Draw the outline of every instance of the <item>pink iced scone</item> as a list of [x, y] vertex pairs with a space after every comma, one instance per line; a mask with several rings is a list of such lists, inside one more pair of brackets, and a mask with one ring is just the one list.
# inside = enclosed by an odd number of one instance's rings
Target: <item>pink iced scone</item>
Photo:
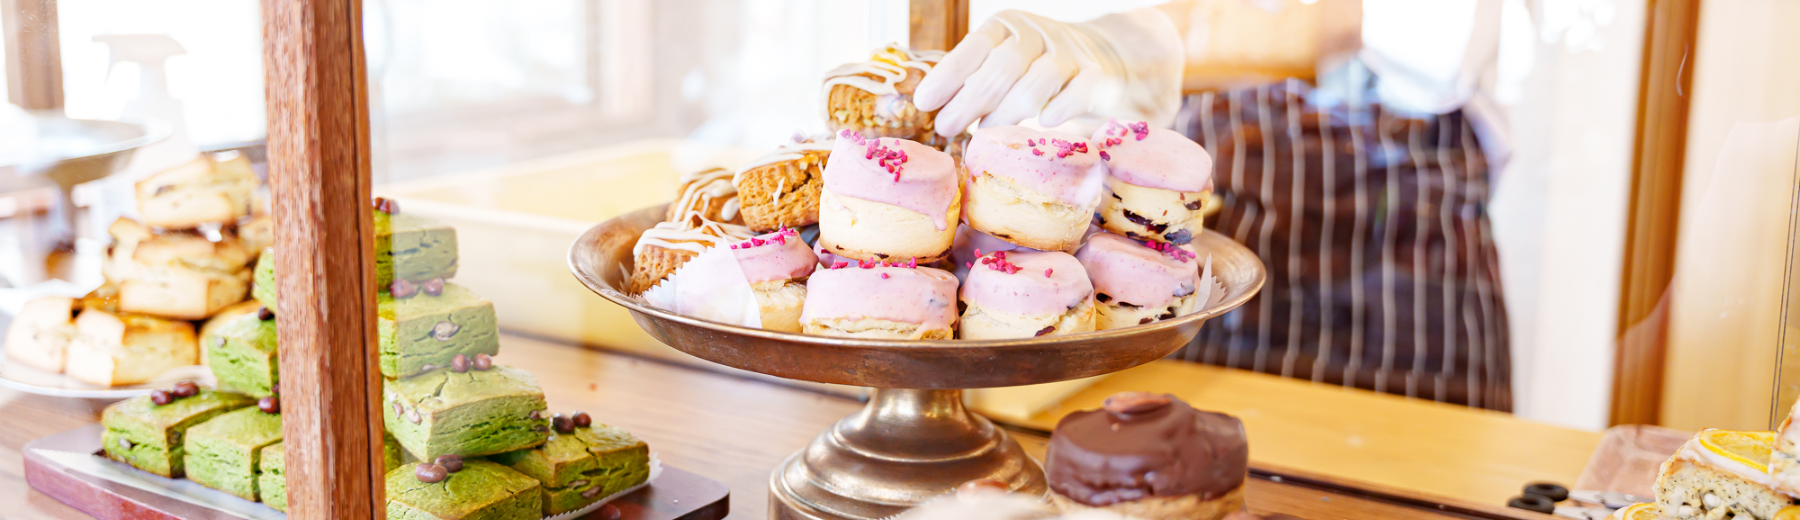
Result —
[[800, 320], [806, 334], [881, 339], [926, 339], [943, 340], [953, 338], [957, 317], [956, 299], [957, 279], [949, 273], [938, 269], [864, 261], [857, 263], [839, 261], [830, 268], [817, 271], [809, 278], [804, 308]]
[[1017, 126], [1005, 126], [976, 130], [964, 156], [964, 165], [969, 173], [965, 220], [975, 229], [1009, 242], [1034, 249], [1049, 251], [1073, 251], [1077, 248], [1099, 202], [1106, 171], [1097, 165], [1098, 157], [1086, 139]]
[[1182, 248], [1154, 242], [1141, 242], [1109, 233], [1100, 233], [1089, 238], [1087, 244], [1075, 254], [1095, 289], [1094, 299], [1098, 302], [1096, 327], [1100, 330], [1128, 327], [1168, 319], [1193, 312], [1197, 305], [1196, 289], [1199, 282], [1200, 264], [1192, 253]]
[[841, 132], [828, 159], [820, 201], [819, 244], [834, 255], [859, 260], [930, 263], [945, 259], [951, 247], [962, 208], [960, 179], [951, 156], [913, 141], [889, 138], [866, 139], [851, 131]]
[[1201, 232], [1205, 203], [1213, 189], [1211, 157], [1200, 145], [1174, 131], [1151, 127], [1143, 122], [1125, 123], [1114, 121], [1103, 126], [1091, 140], [1108, 175], [1105, 181], [1106, 191], [1095, 214], [1098, 225], [1108, 231], [1128, 237], [1180, 245], [1188, 243]]
[[760, 311], [762, 328], [786, 332], [801, 332], [800, 318], [807, 292], [807, 279], [818, 265], [818, 258], [793, 229], [783, 229], [777, 232], [763, 235], [730, 246], [732, 253], [754, 292]]
[[1096, 309], [1093, 297], [1093, 286], [1082, 264], [1071, 254], [1060, 252], [1002, 252], [982, 256], [971, 268], [961, 289], [961, 301], [966, 304], [959, 327], [961, 339], [996, 339], [1071, 334], [1096, 330]]

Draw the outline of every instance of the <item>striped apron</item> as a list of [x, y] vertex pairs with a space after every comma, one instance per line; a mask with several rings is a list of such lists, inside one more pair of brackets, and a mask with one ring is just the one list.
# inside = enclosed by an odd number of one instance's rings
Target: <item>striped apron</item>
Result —
[[1214, 154], [1216, 187], [1225, 204], [1210, 227], [1255, 250], [1270, 272], [1262, 293], [1241, 308], [1208, 323], [1193, 343], [1170, 357], [1420, 398], [1504, 411], [1511, 411], [1510, 358], [1497, 255], [1486, 212], [1490, 193], [1488, 164], [1462, 111], [1422, 118], [1395, 114], [1369, 103], [1323, 108], [1306, 104], [1312, 89], [1297, 80], [1279, 84], [1190, 95], [1175, 125]]

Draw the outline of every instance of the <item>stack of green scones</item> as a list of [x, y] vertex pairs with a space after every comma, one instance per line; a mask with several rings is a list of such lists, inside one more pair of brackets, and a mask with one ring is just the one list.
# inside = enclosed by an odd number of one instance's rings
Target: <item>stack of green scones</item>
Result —
[[[624, 430], [594, 423], [586, 413], [548, 415], [543, 392], [531, 373], [493, 363], [499, 344], [493, 304], [461, 286], [445, 281], [457, 271], [458, 255], [455, 229], [429, 219], [400, 213], [396, 202], [377, 198], [373, 217], [377, 234], [378, 328], [387, 452], [387, 516], [396, 519], [534, 519], [576, 510], [649, 479], [648, 445]], [[286, 511], [285, 456], [279, 417], [279, 381], [274, 314], [278, 306], [271, 251], [265, 251], [256, 268], [253, 296], [264, 308], [209, 327], [200, 340], [209, 350], [218, 391], [184, 387], [118, 403], [105, 410], [107, 456], [164, 477], [187, 477], [195, 482]]]

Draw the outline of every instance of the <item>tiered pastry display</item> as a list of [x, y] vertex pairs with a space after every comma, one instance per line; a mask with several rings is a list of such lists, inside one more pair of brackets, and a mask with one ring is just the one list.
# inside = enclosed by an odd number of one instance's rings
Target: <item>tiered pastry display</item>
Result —
[[[444, 280], [456, 273], [458, 256], [455, 230], [432, 220], [401, 213], [395, 201], [377, 198], [373, 217], [376, 224], [380, 369], [386, 380], [383, 394], [389, 517], [411, 519], [489, 518], [530, 520], [578, 510], [649, 480], [651, 468], [648, 446], [626, 431], [594, 422], [586, 413], [549, 415], [543, 392], [531, 373], [493, 363], [500, 346], [492, 304], [465, 288]], [[220, 389], [208, 390], [189, 382], [109, 406], [104, 415], [106, 456], [164, 477], [179, 477], [278, 509], [286, 510], [285, 457], [280, 416], [280, 381], [275, 316], [278, 303], [271, 251], [257, 265], [257, 303], [218, 315], [202, 335]], [[57, 301], [40, 304], [42, 314], [105, 304]]]
[[[777, 210], [749, 203], [741, 213], [780, 213], [780, 223], [819, 222], [815, 253], [824, 268], [808, 277], [783, 273], [764, 277], [749, 257], [784, 254], [799, 274], [813, 262], [799, 259], [798, 233], [778, 232], [787, 242], [775, 244], [706, 212], [712, 206], [737, 208], [739, 199], [697, 197], [689, 181], [665, 221], [644, 232], [636, 243], [628, 290], [652, 305], [686, 315], [773, 330], [820, 335], [888, 339], [994, 339], [1073, 334], [1141, 325], [1189, 314], [1222, 300], [1225, 292], [1211, 274], [1209, 258], [1189, 244], [1199, 231], [1202, 202], [1210, 189], [1210, 160], [1199, 146], [1170, 131], [1148, 129], [1143, 123], [1113, 123], [1093, 141], [1018, 127], [979, 129], [968, 148], [966, 177], [950, 155], [913, 141], [840, 131], [823, 163], [817, 206], [795, 201]], [[753, 162], [738, 175], [778, 175], [764, 170], [785, 160], [812, 165], [811, 151]], [[775, 281], [790, 289], [777, 296], [760, 284], [754, 292], [741, 286]], [[734, 252], [738, 261], [701, 261], [720, 248]], [[794, 296], [804, 297], [796, 327], [792, 317]], [[1106, 226], [1109, 211], [1120, 215], [1119, 226]], [[791, 165], [777, 182], [785, 182], [801, 166]], [[812, 182], [810, 174], [794, 180]]]
[[200, 345], [195, 322], [221, 315], [246, 299], [251, 278], [250, 265], [270, 240], [271, 221], [251, 213], [257, 180], [245, 157], [204, 155], [185, 165], [147, 178], [135, 186], [142, 221], [122, 217], [108, 228], [113, 240], [101, 267], [107, 283], [85, 298], [45, 297], [28, 303], [11, 324], [5, 350], [12, 361], [50, 373], [61, 373], [84, 383], [105, 387], [129, 386], [150, 382], [172, 369], [209, 362]]

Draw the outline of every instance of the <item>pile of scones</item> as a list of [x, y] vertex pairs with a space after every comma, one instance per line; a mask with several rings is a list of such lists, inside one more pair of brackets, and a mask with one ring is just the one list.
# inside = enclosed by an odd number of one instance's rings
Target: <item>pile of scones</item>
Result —
[[[708, 319], [713, 305], [687, 304], [749, 284], [760, 328], [817, 335], [882, 339], [990, 339], [1061, 335], [1142, 325], [1191, 313], [1223, 298], [1223, 290], [1210, 274], [1210, 258], [1193, 243], [1213, 202], [1212, 159], [1200, 145], [1176, 132], [1139, 121], [1110, 121], [1087, 137], [1012, 125], [981, 128], [948, 140], [936, 134], [927, 122], [935, 115], [911, 107], [911, 90], [935, 64], [936, 56], [888, 46], [870, 59], [828, 72], [823, 97], [830, 135], [799, 140], [734, 170], [714, 169], [684, 175], [664, 221], [643, 232], [635, 245], [625, 289], [655, 306]], [[732, 261], [695, 261], [705, 255], [731, 256], [743, 277], [728, 273]]]

